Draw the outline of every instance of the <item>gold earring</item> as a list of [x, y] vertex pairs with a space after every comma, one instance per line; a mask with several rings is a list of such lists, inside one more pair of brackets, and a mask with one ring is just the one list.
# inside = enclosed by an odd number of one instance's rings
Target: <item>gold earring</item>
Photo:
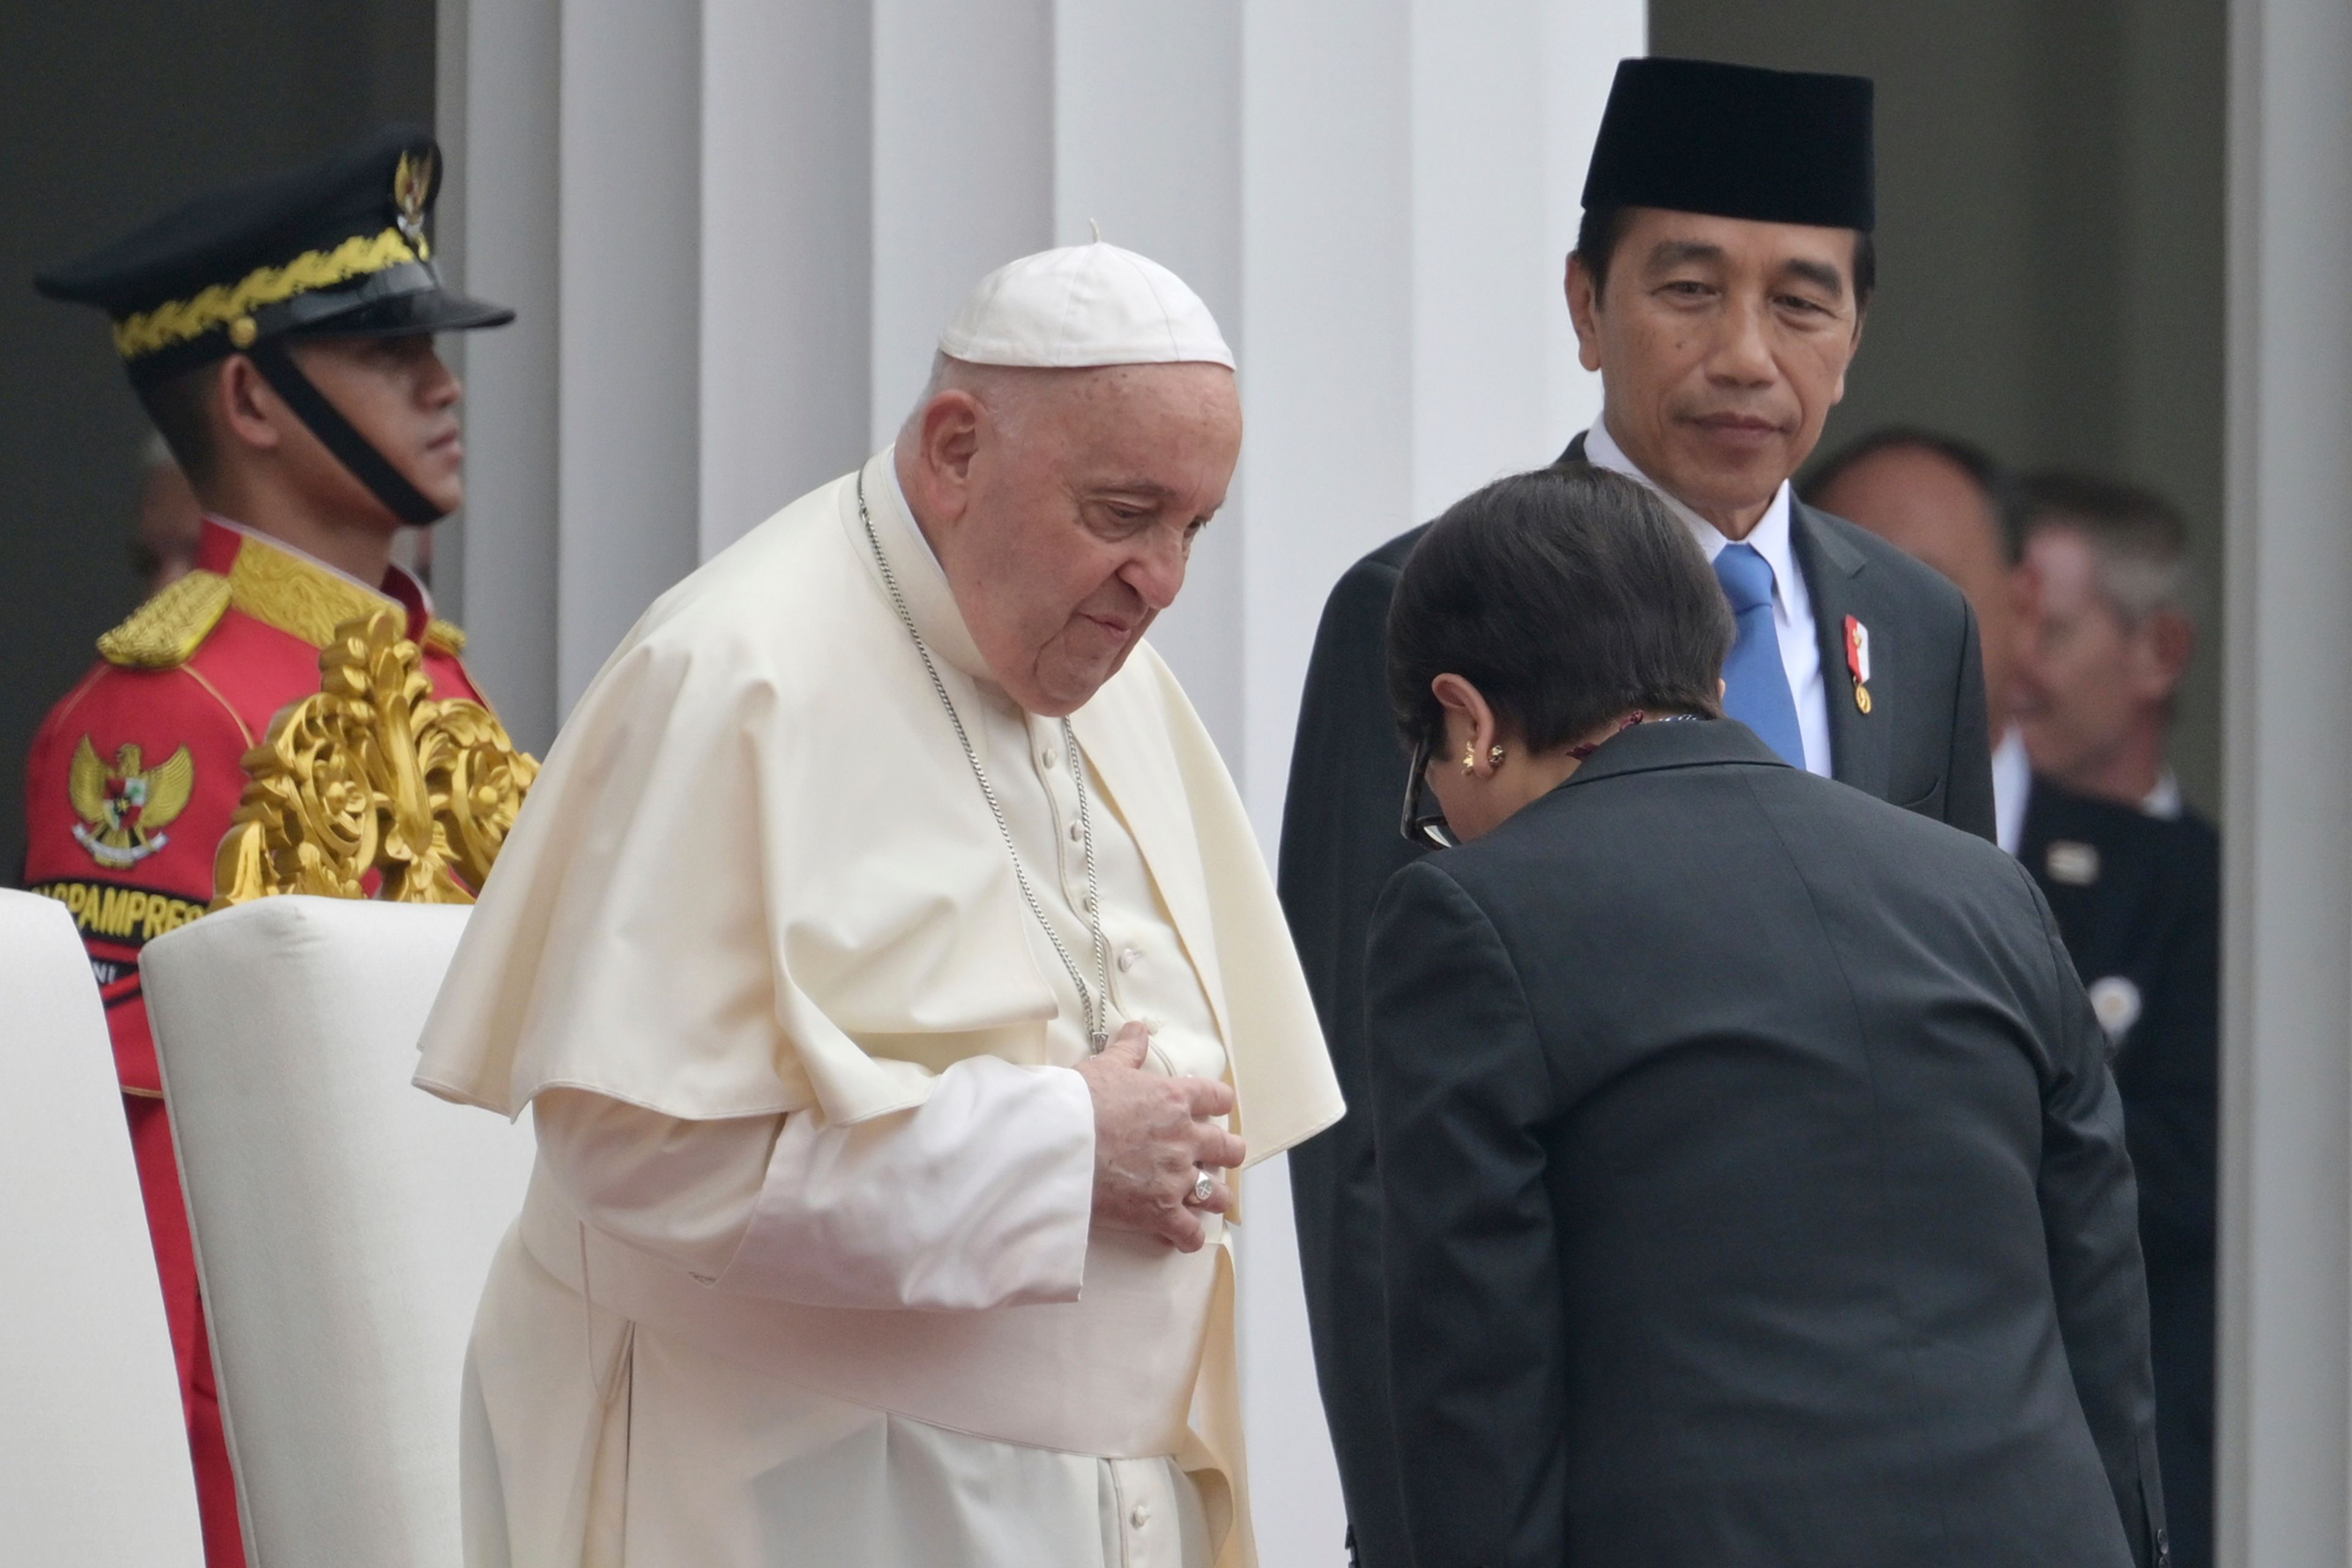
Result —
[[1497, 768], [1503, 763], [1506, 754], [1505, 748], [1498, 743], [1492, 746], [1489, 752], [1489, 762]]
[[1475, 742], [1465, 742], [1465, 750], [1461, 762], [1462, 771], [1466, 774], [1475, 773]]

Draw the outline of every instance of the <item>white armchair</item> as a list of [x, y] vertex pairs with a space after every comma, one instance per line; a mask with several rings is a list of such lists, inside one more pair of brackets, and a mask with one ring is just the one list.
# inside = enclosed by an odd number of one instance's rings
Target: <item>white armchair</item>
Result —
[[154, 1564], [159, 1568], [201, 1568], [201, 1536], [179, 1384], [104, 1016], [84, 949], [62, 904], [32, 895], [0, 889], [0, 1563]]
[[282, 896], [226, 909], [151, 942], [142, 960], [209, 1310], [224, 1415], [255, 1568], [331, 1563], [341, 1568], [454, 1568], [461, 1560], [457, 1452], [461, 1379], [471, 1323], [492, 1254], [520, 1208], [535, 1151], [530, 1130], [434, 1100], [411, 1086], [421, 1028], [467, 917], [466, 908]]

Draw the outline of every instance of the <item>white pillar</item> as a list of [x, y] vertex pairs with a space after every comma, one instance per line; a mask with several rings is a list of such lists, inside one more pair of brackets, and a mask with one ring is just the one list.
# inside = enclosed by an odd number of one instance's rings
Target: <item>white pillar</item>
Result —
[[[1300, 685], [1324, 596], [1354, 559], [1498, 472], [1545, 464], [1593, 414], [1598, 392], [1577, 368], [1559, 286], [1587, 155], [1615, 60], [1643, 47], [1643, 0], [1463, 6], [1442, 0], [1209, 0], [1149, 8], [1023, 0], [979, 8], [941, 0], [708, 0], [651, 8], [620, 0], [441, 0], [443, 128], [454, 162], [444, 229], [467, 284], [524, 310], [520, 327], [469, 342], [471, 496], [457, 575], [484, 680], [528, 744], [539, 744], [645, 604], [751, 525], [892, 436], [925, 377], [937, 332], [973, 280], [1017, 254], [1102, 232], [1174, 268], [1206, 298], [1240, 356], [1247, 444], [1226, 512], [1200, 543], [1183, 597], [1153, 631], [1228, 757], [1270, 854], [1276, 838]], [[1255, 1502], [1265, 1562], [1338, 1568], [1343, 1522], [1306, 1331], [1284, 1162], [1252, 1173], [1243, 1247], [1242, 1325]]]
[[567, 710], [646, 604], [697, 564], [700, 531], [701, 6], [639, 4], [637, 0], [564, 0], [560, 29], [559, 507], [557, 666], [559, 703]]
[[466, 383], [467, 503], [464, 512], [436, 531], [435, 574], [438, 595], [468, 626], [468, 662], [520, 745], [542, 753], [557, 728], [557, 492], [559, 87], [558, 29], [562, 0], [440, 0], [437, 127], [448, 166], [435, 223], [439, 266], [463, 288], [517, 309], [517, 321], [492, 332], [458, 335], [442, 344]]
[[2352, 772], [2352, 445], [2345, 440], [2345, 410], [2352, 407], [2352, 298], [2342, 275], [2352, 224], [2352, 11], [2301, 0], [2235, 0], [2231, 7], [2226, 576], [2224, 1092], [2219, 1561], [2241, 1568], [2339, 1568], [2352, 1554], [2352, 828], [2344, 791]]
[[[1560, 283], [1576, 226], [1584, 168], [1616, 60], [1643, 51], [1646, 16], [1639, 0], [1465, 6], [1442, 0], [1304, 0], [1244, 12], [1242, 51], [1243, 281], [1241, 355], [1247, 420], [1239, 626], [1244, 668], [1240, 777], [1269, 852], [1276, 840], [1301, 684], [1325, 595], [1357, 557], [1497, 474], [1547, 464], [1598, 409], [1598, 389], [1578, 370]], [[1261, 1550], [1269, 1563], [1339, 1564], [1339, 1504], [1307, 1339], [1285, 1163], [1254, 1172], [1242, 1237], [1244, 1362]]]
[[788, 501], [852, 467], [867, 453], [873, 251], [871, 23], [866, 6], [835, 0], [704, 0], [700, 189], [700, 499], [698, 559], [707, 559]]
[[1053, 10], [1051, 0], [1001, 0], [982, 6], [946, 0], [871, 0], [873, 96], [870, 443], [877, 447], [893, 437], [927, 378], [939, 333], [972, 284], [995, 267], [1053, 243]]
[[[1105, 239], [1158, 259], [1185, 279], [1206, 301], [1244, 365], [1245, 419], [1248, 416], [1246, 327], [1242, 310], [1241, 0], [1198, 0], [1181, 6], [1059, 5], [1055, 11], [1054, 244], [1083, 243], [1097, 224]], [[1182, 596], [1153, 625], [1151, 641], [1175, 669], [1233, 769], [1244, 768], [1243, 692], [1244, 656], [1239, 616], [1247, 509], [1238, 475], [1224, 509], [1196, 545]]]

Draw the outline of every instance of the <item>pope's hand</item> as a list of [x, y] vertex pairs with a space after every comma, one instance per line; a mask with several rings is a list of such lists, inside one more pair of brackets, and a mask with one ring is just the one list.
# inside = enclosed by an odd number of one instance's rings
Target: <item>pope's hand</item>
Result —
[[1196, 1205], [1192, 1200], [1200, 1175], [1240, 1165], [1244, 1156], [1244, 1142], [1209, 1120], [1232, 1110], [1234, 1095], [1225, 1084], [1200, 1078], [1163, 1076], [1144, 1070], [1150, 1037], [1143, 1025], [1129, 1022], [1099, 1054], [1077, 1065], [1092, 1096], [1096, 1121], [1095, 1218], [1107, 1226], [1154, 1233], [1186, 1253], [1197, 1250], [1205, 1241], [1201, 1212], [1225, 1213], [1231, 1202], [1225, 1184], [1213, 1180], [1207, 1199]]

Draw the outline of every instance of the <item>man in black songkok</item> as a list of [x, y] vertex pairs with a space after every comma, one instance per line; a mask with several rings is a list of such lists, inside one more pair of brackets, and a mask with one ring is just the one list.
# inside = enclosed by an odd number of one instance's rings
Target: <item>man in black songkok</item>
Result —
[[[1787, 761], [1990, 839], [1994, 826], [1981, 655], [1972, 614], [1948, 581], [1883, 542], [1794, 498], [1787, 482], [1814, 447], [1857, 348], [1874, 282], [1872, 85], [1867, 79], [1690, 60], [1630, 59], [1621, 63], [1595, 147], [1565, 287], [1584, 365], [1602, 377], [1603, 415], [1559, 458], [1628, 473], [1658, 492], [1706, 551], [1738, 624], [1725, 705]], [[1280, 890], [1349, 1103], [1365, 1105], [1363, 992], [1367, 921], [1381, 888], [1419, 848], [1398, 836], [1399, 806], [1409, 783], [1383, 687], [1385, 620], [1415, 529], [1365, 556], [1337, 584], [1323, 614], [1302, 703], [1280, 847]], [[1291, 1153], [1294, 1197], [1318, 1372], [1357, 1550], [1366, 1568], [1406, 1565], [1379, 1261], [1380, 1178], [1368, 1119], [1359, 1114]]]

